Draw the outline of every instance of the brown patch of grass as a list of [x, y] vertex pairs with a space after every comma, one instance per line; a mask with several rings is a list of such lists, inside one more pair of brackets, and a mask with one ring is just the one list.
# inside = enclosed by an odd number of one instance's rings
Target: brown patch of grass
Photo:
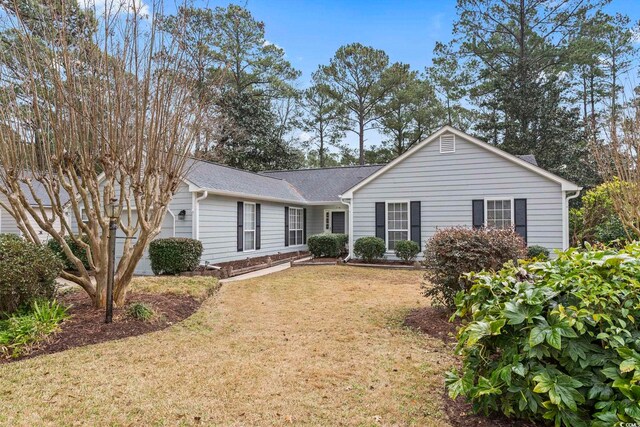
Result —
[[214, 277], [201, 276], [191, 277], [167, 276], [140, 276], [132, 279], [129, 291], [131, 293], [155, 293], [164, 294], [187, 295], [200, 300], [212, 295], [218, 289], [219, 285], [218, 279]]
[[420, 272], [338, 266], [295, 268], [251, 280], [227, 284], [194, 315], [180, 324], [160, 332], [128, 339], [80, 348], [0, 367], [0, 424], [21, 425], [63, 424], [114, 425], [352, 425], [360, 426], [389, 425], [445, 426], [449, 423], [441, 408], [443, 372], [455, 362], [443, 341], [427, 338], [402, 326], [402, 319], [411, 309], [428, 304], [420, 292]]

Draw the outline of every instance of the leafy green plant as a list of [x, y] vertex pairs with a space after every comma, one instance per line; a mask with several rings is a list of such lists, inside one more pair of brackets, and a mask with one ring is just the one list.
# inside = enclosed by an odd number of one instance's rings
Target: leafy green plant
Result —
[[[71, 250], [71, 251], [83, 264], [86, 269], [90, 269], [90, 263], [89, 265], [87, 250], [70, 237], [66, 236], [65, 241]], [[63, 261], [65, 270], [77, 270], [76, 266], [70, 261], [64, 252], [59, 242], [53, 239], [52, 239], [47, 242], [47, 247]], [[87, 243], [88, 238], [84, 235], [81, 240]]]
[[61, 305], [57, 301], [39, 300], [33, 300], [27, 310], [25, 309], [0, 322], [0, 354], [6, 357], [16, 358], [29, 353], [39, 344], [44, 341], [53, 333], [57, 332], [59, 328], [59, 324], [68, 317], [67, 308]]
[[155, 316], [155, 312], [150, 305], [143, 303], [137, 302], [129, 305], [127, 311], [128, 315], [138, 320], [147, 321], [151, 320]]
[[615, 209], [613, 196], [624, 190], [630, 184], [615, 180], [600, 185], [585, 192], [581, 199], [582, 204], [581, 208], [574, 208], [570, 210], [570, 225], [573, 245], [577, 245], [583, 242], [611, 244], [619, 241], [624, 242], [638, 237], [625, 227]]
[[587, 244], [587, 250], [571, 249], [558, 255], [558, 259], [542, 262], [522, 262], [518, 265], [509, 264], [499, 271], [467, 274], [473, 286], [465, 293], [459, 293], [456, 299], [456, 316], [467, 321], [459, 332], [458, 352], [464, 357], [462, 371], [449, 373], [446, 382], [451, 397], [466, 396], [472, 403], [475, 411], [486, 413], [500, 411], [508, 416], [536, 420], [551, 420], [558, 426], [586, 426], [601, 427], [640, 421], [640, 330], [636, 321], [640, 316], [640, 243], [634, 243], [621, 250], [607, 249], [597, 250]]
[[354, 252], [355, 256], [360, 258], [367, 262], [371, 262], [383, 258], [386, 250], [386, 245], [384, 240], [376, 237], [363, 237], [356, 240], [354, 244]]
[[153, 273], [157, 275], [163, 274], [172, 275], [195, 270], [199, 265], [203, 250], [202, 243], [198, 240], [187, 238], [166, 238], [152, 241], [149, 246], [149, 256]]
[[530, 260], [535, 258], [541, 260], [545, 260], [549, 258], [550, 253], [549, 249], [539, 245], [532, 245], [527, 248], [527, 256]]
[[414, 241], [405, 240], [403, 241], [397, 241], [395, 244], [395, 253], [397, 257], [401, 259], [405, 262], [412, 262], [416, 257], [420, 251], [420, 246]]
[[62, 270], [62, 261], [51, 251], [45, 247], [28, 242], [14, 235], [0, 235], [0, 318], [8, 316], [23, 306], [27, 306], [35, 299], [51, 299], [55, 296], [56, 286], [55, 280]]
[[526, 256], [525, 244], [522, 238], [511, 229], [474, 229], [459, 227], [438, 229], [427, 243], [424, 254], [423, 265], [426, 269], [422, 286], [425, 296], [429, 297], [434, 305], [443, 305], [453, 310], [455, 306], [454, 300], [457, 293], [467, 288], [469, 283], [463, 274], [474, 271], [489, 270], [499, 270], [507, 261], [515, 261]]
[[310, 253], [316, 257], [337, 257], [341, 254], [345, 247], [347, 242], [347, 236], [343, 234], [338, 234], [324, 233], [311, 236], [307, 239], [307, 243]]

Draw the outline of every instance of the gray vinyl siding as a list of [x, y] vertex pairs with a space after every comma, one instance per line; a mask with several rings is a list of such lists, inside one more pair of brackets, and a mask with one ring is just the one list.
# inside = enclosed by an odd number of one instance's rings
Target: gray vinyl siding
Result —
[[[178, 188], [176, 193], [170, 203], [168, 208], [175, 217], [175, 223], [172, 215], [169, 213], [165, 216], [160, 233], [156, 238], [181, 237], [192, 238], [193, 234], [193, 200], [188, 185], [183, 183]], [[148, 255], [148, 251], [146, 251], [136, 268], [136, 274], [141, 275], [152, 275], [151, 265]], [[116, 247], [116, 261], [118, 263], [125, 243], [124, 234], [119, 230], [117, 234]], [[72, 229], [76, 234], [78, 229], [75, 217], [71, 217], [71, 224]], [[179, 220], [178, 215], [181, 210], [185, 210], [186, 215], [184, 220]], [[136, 211], [132, 212], [132, 223], [136, 223]], [[123, 218], [127, 218], [127, 214], [123, 214]], [[126, 223], [126, 219], [122, 220]]]
[[438, 227], [472, 226], [472, 200], [492, 198], [527, 198], [528, 245], [539, 245], [552, 249], [561, 249], [563, 241], [562, 226], [563, 193], [559, 184], [461, 138], [456, 136], [456, 152], [440, 154], [438, 140], [433, 141], [392, 168], [354, 192], [353, 202], [354, 224], [354, 239], [366, 236], [375, 236], [375, 202], [399, 201], [421, 201], [421, 242], [422, 248]]
[[[4, 208], [0, 207], [0, 233], [11, 234], [20, 234], [20, 231], [15, 220]], [[3, 195], [0, 195], [1, 200], [6, 203], [7, 198]]]
[[[284, 246], [284, 206], [297, 207], [305, 207], [301, 205], [279, 203], [214, 195], [212, 195], [199, 202], [199, 214], [200, 218], [199, 231], [199, 238], [203, 244], [204, 251], [201, 261], [213, 264], [274, 254], [307, 250], [307, 245]], [[237, 201], [256, 203], [261, 204], [261, 246], [259, 250], [237, 252]], [[307, 225], [311, 220], [311, 212], [307, 210]]]

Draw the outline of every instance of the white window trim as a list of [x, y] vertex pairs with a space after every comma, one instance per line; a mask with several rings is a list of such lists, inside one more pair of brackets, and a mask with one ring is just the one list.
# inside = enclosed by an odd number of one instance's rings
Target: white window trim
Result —
[[[347, 212], [346, 210], [336, 209], [325, 209], [323, 215], [323, 228], [325, 233], [332, 233], [332, 224], [333, 226], [332, 217], [332, 213], [335, 212], [344, 212], [345, 214], [345, 232], [347, 229]], [[327, 214], [329, 214], [329, 224], [327, 229], [327, 224], [326, 220], [327, 218]]]
[[[256, 203], [250, 202], [243, 202], [243, 243], [243, 252], [252, 252], [256, 251], [256, 222], [257, 216], [256, 207]], [[246, 225], [246, 205], [253, 205], [253, 222], [254, 226], [252, 230], [247, 230]], [[253, 243], [253, 249], [246, 249], [246, 231], [252, 231], [254, 236]]]
[[514, 227], [514, 218], [515, 214], [514, 209], [514, 197], [494, 197], [490, 198], [484, 198], [484, 227], [488, 229], [488, 209], [487, 209], [489, 201], [510, 201], [511, 211], [510, 219], [511, 227]]
[[389, 248], [389, 231], [406, 231], [401, 229], [396, 229], [390, 230], [388, 226], [389, 222], [389, 212], [388, 208], [389, 204], [398, 203], [406, 203], [407, 205], [408, 218], [407, 227], [408, 236], [407, 240], [411, 240], [411, 209], [409, 200], [389, 200], [385, 202], [385, 235], [386, 239], [385, 244], [387, 253], [395, 253], [395, 250]]
[[[300, 207], [293, 206], [289, 206], [289, 227], [288, 231], [289, 235], [289, 246], [300, 246], [304, 245], [304, 208]], [[293, 210], [299, 210], [301, 217], [301, 228], [292, 228], [291, 225], [292, 223], [291, 218]], [[302, 231], [303, 237], [302, 235], [302, 240], [299, 244], [296, 240], [295, 244], [291, 241], [291, 231]], [[297, 232], [296, 235], [297, 237]]]

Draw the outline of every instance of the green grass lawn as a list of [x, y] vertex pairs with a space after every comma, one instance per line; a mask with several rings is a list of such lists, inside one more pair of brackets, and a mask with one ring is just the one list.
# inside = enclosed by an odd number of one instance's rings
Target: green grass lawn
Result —
[[[395, 425], [448, 426], [441, 408], [443, 372], [454, 363], [450, 347], [402, 327], [402, 320], [408, 310], [428, 303], [419, 291], [420, 272], [335, 266], [297, 268], [247, 281], [226, 284], [189, 319], [166, 330], [141, 336], [76, 349], [0, 366], [0, 424], [7, 425], [298, 425]], [[162, 282], [135, 285], [149, 291]]]

